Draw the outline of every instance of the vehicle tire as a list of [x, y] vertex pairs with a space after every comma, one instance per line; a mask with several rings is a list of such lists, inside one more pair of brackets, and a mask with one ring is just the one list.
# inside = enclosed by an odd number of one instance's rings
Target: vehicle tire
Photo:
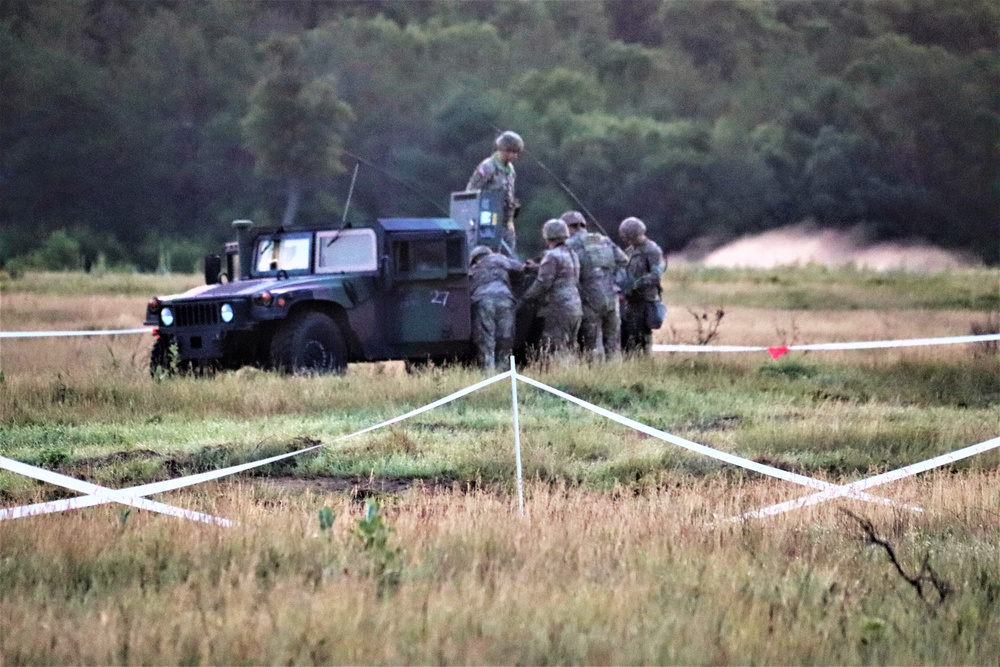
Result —
[[343, 335], [337, 323], [327, 315], [312, 311], [306, 311], [295, 314], [279, 327], [272, 340], [270, 350], [271, 362], [275, 369], [288, 373], [344, 374], [347, 366], [347, 349]]
[[156, 378], [173, 375], [175, 369], [171, 363], [171, 352], [170, 350], [171, 340], [169, 336], [157, 336], [150, 354], [149, 369], [151, 377]]

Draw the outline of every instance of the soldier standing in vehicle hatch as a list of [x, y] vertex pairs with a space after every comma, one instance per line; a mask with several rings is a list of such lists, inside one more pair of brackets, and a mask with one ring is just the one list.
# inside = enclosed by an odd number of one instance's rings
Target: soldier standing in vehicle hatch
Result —
[[525, 301], [541, 301], [540, 315], [544, 317], [544, 326], [542, 336], [542, 353], [560, 359], [568, 358], [575, 345], [582, 315], [582, 308], [579, 291], [580, 264], [576, 255], [565, 243], [568, 236], [568, 227], [562, 220], [552, 219], [543, 224], [542, 235], [549, 248], [540, 263], [536, 280], [522, 296]]
[[656, 310], [663, 308], [661, 300], [661, 278], [666, 268], [666, 262], [659, 246], [647, 237], [645, 224], [638, 218], [628, 217], [619, 225], [619, 236], [628, 246], [625, 251], [629, 259], [621, 289], [624, 300], [622, 311], [622, 346], [625, 353], [649, 354], [652, 342], [652, 329], [661, 327], [663, 313]]
[[560, 217], [567, 224], [570, 235], [566, 243], [576, 254], [580, 263], [580, 276], [579, 291], [582, 304], [581, 339], [583, 352], [588, 358], [611, 360], [619, 357], [621, 349], [621, 325], [617, 284], [623, 277], [628, 258], [622, 250], [604, 235], [597, 233], [587, 233], [585, 217], [579, 211], [568, 211]]
[[514, 219], [521, 205], [515, 195], [515, 181], [516, 173], [513, 163], [524, 149], [524, 141], [516, 132], [504, 131], [495, 141], [496, 151], [477, 166], [466, 186], [466, 190], [493, 191], [500, 191], [504, 193], [501, 238], [511, 256], [516, 255], [516, 238]]
[[497, 253], [485, 246], [476, 246], [469, 254], [469, 271], [471, 292], [473, 337], [478, 353], [478, 362], [490, 371], [496, 368], [496, 362], [509, 359], [512, 351], [514, 330], [515, 300], [510, 286], [510, 272], [523, 272], [525, 264]]

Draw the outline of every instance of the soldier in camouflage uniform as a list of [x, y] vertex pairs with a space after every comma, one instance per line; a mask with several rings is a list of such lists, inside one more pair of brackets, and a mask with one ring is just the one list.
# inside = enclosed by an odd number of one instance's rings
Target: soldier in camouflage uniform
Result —
[[512, 256], [516, 254], [516, 236], [514, 224], [514, 218], [521, 205], [515, 195], [515, 180], [516, 174], [513, 163], [524, 149], [524, 142], [516, 132], [505, 131], [495, 141], [496, 151], [493, 155], [483, 160], [476, 168], [466, 186], [466, 190], [493, 191], [504, 192], [502, 241], [507, 245], [508, 253]]
[[649, 324], [660, 301], [661, 289], [660, 280], [667, 266], [661, 248], [646, 236], [646, 227], [642, 221], [632, 216], [622, 221], [619, 228], [619, 237], [628, 245], [626, 252], [628, 259], [622, 290], [624, 301], [622, 312], [622, 346], [625, 353], [648, 354], [652, 343], [652, 329]]
[[565, 245], [569, 230], [562, 220], [552, 219], [543, 224], [542, 235], [549, 248], [539, 265], [537, 278], [522, 297], [527, 301], [536, 300], [542, 303], [538, 313], [545, 318], [542, 336], [542, 355], [552, 355], [559, 359], [565, 359], [571, 356], [576, 341], [582, 315], [582, 308], [578, 286], [580, 271], [579, 260], [571, 249]]
[[576, 254], [580, 263], [580, 279], [579, 290], [582, 304], [581, 341], [584, 354], [598, 360], [603, 359], [611, 360], [620, 356], [620, 322], [618, 290], [617, 284], [623, 277], [628, 258], [622, 250], [604, 235], [597, 233], [587, 233], [585, 217], [579, 211], [568, 211], [560, 217], [567, 224], [570, 235], [566, 243]]
[[494, 369], [498, 360], [502, 362], [510, 358], [513, 343], [515, 302], [510, 283], [510, 273], [524, 271], [523, 263], [497, 253], [485, 246], [476, 246], [470, 253], [470, 266], [469, 270], [472, 308], [473, 339], [478, 350], [478, 361], [487, 369]]

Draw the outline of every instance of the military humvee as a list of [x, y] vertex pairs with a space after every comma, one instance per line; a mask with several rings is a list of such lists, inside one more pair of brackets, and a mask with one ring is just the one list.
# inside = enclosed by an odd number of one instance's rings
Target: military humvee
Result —
[[[489, 209], [498, 203], [481, 193], [455, 193], [452, 210], [462, 222], [447, 218], [381, 218], [364, 228], [255, 228], [250, 221], [235, 220], [238, 242], [227, 244], [226, 254], [206, 257], [206, 285], [176, 295], [155, 297], [148, 303], [145, 324], [154, 326], [156, 338], [150, 361], [151, 373], [181, 369], [237, 368], [246, 364], [292, 372], [342, 373], [350, 362], [404, 360], [416, 365], [428, 362], [469, 361], [476, 357], [472, 340], [468, 251], [475, 242], [494, 245], [500, 241]], [[534, 314], [521, 311], [515, 344], [523, 349], [533, 332]]]

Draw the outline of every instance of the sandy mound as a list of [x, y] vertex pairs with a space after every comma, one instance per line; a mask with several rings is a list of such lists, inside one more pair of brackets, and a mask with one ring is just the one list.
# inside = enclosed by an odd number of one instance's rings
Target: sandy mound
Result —
[[901, 242], [864, 245], [858, 233], [839, 230], [823, 229], [807, 222], [742, 238], [711, 251], [699, 260], [683, 254], [676, 257], [679, 263], [694, 261], [708, 267], [729, 267], [772, 268], [777, 266], [817, 264], [828, 266], [852, 265], [877, 271], [904, 270], [919, 272], [930, 272], [981, 265], [972, 258], [919, 242]]

